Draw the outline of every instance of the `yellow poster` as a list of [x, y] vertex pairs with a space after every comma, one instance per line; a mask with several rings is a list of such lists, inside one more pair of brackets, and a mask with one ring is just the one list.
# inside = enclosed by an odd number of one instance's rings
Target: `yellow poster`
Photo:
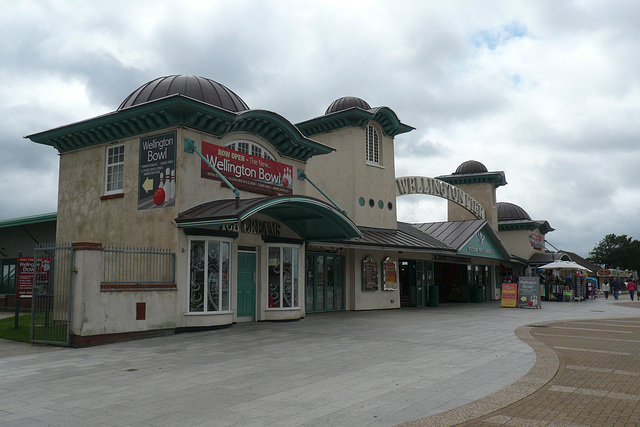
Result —
[[517, 297], [517, 293], [518, 285], [515, 283], [502, 283], [502, 290], [501, 307], [516, 307]]

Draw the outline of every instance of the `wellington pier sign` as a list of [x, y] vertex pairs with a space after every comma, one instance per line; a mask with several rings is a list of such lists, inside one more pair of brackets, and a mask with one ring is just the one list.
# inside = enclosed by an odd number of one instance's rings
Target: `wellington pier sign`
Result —
[[479, 219], [486, 219], [485, 208], [478, 202], [459, 188], [438, 179], [428, 177], [412, 176], [396, 178], [396, 196], [415, 194], [421, 194], [437, 196], [444, 198], [461, 206], [466, 209]]

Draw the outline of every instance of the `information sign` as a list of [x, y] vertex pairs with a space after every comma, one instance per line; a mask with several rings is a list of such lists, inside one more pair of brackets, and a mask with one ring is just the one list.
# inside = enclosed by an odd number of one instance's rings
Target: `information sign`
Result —
[[[272, 195], [293, 194], [293, 168], [289, 165], [244, 153], [202, 141], [202, 154], [230, 183], [239, 189], [262, 194]], [[201, 165], [201, 177], [206, 179], [221, 180], [219, 176], [202, 160]]]
[[[16, 280], [16, 298], [31, 298], [33, 293], [34, 267], [34, 261], [32, 257], [21, 257], [17, 259]], [[50, 264], [50, 258], [38, 258], [37, 263], [37, 271], [38, 269], [37, 279], [39, 284], [45, 284], [49, 282]]]
[[502, 283], [502, 290], [501, 307], [516, 307], [518, 284], [514, 283]]
[[539, 277], [520, 277], [518, 283], [518, 307], [523, 307], [540, 308], [540, 288]]
[[389, 258], [382, 261], [382, 268], [384, 277], [383, 290], [388, 291], [392, 291], [397, 289], [396, 263]]
[[138, 205], [138, 210], [175, 206], [176, 186], [176, 140], [177, 136], [176, 131], [140, 139], [139, 160]]
[[374, 291], [378, 290], [378, 265], [373, 258], [367, 256], [362, 262], [362, 291]]

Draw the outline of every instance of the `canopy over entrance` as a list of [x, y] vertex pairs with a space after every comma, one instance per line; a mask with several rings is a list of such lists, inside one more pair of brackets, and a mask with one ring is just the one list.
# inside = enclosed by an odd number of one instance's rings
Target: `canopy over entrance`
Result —
[[258, 213], [268, 216], [284, 224], [306, 241], [318, 241], [351, 239], [362, 235], [356, 225], [347, 217], [330, 205], [320, 200], [304, 196], [278, 196], [247, 199], [241, 199], [237, 208], [236, 201], [231, 199], [214, 201], [197, 206], [179, 214], [175, 221], [179, 228], [203, 227], [238, 223]]

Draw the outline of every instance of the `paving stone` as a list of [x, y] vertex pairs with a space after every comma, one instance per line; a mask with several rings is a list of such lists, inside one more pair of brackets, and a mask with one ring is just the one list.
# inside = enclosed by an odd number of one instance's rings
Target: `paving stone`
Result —
[[411, 425], [590, 425], [639, 424], [640, 303], [604, 301], [600, 299], [571, 304], [543, 303], [543, 310], [504, 309], [496, 301], [479, 304], [444, 304], [440, 307], [360, 312], [342, 312], [311, 315], [297, 322], [267, 322], [238, 324], [225, 329], [168, 336], [81, 349], [65, 349], [0, 342], [0, 425], [87, 425], [194, 426], [198, 425], [289, 426], [393, 426], [407, 422]]

